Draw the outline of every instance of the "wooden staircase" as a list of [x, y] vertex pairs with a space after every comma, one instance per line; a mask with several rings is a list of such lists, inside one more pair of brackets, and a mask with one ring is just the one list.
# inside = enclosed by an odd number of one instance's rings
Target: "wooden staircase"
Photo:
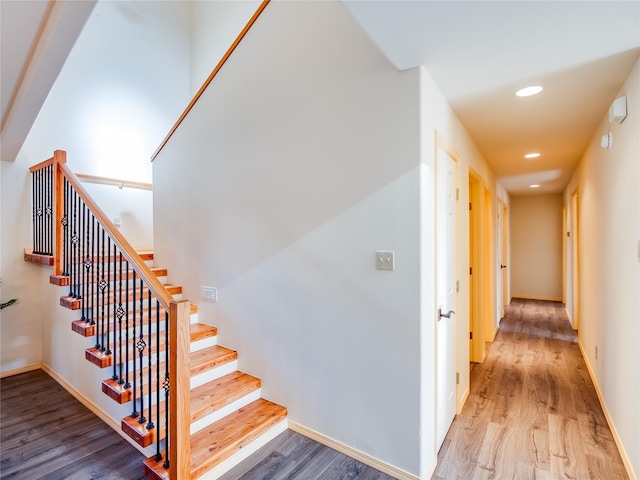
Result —
[[[288, 427], [286, 408], [261, 398], [261, 380], [237, 369], [237, 352], [217, 344], [217, 328], [198, 322], [197, 305], [190, 305], [190, 411], [188, 416], [190, 423], [190, 479], [206, 478], [213, 479]], [[102, 381], [101, 389], [109, 398], [121, 404], [132, 404], [132, 413], [121, 420], [121, 430], [141, 447], [147, 447], [165, 439], [166, 429], [164, 423], [158, 428], [147, 426], [145, 418], [160, 418], [165, 415], [165, 401], [135, 406], [131, 383], [122, 381], [122, 376], [113, 375]], [[117, 354], [109, 354], [91, 345], [85, 352], [85, 358], [98, 367], [109, 370], [118, 359]], [[144, 461], [144, 474], [151, 479], [169, 479], [169, 472], [164, 466], [165, 451], [159, 461], [153, 456]], [[151, 266], [151, 270], [175, 300], [181, 298], [182, 286], [166, 284], [167, 270]], [[80, 318], [71, 323], [71, 330], [89, 339], [96, 336], [96, 326]], [[142, 383], [143, 396], [162, 387], [155, 378], [149, 379], [146, 367], [136, 373]], [[59, 305], [72, 310], [80, 310], [81, 302], [69, 296], [61, 296]], [[111, 312], [111, 342], [117, 342], [115, 313]], [[68, 285], [68, 277], [52, 276], [51, 283], [61, 286]], [[134, 332], [128, 332], [128, 349], [134, 353], [136, 340]], [[143, 258], [147, 264], [153, 263], [153, 253], [144, 253]], [[125, 303], [130, 301], [132, 292], [125, 292]], [[116, 301], [115, 295], [107, 300], [113, 305]], [[160, 330], [154, 332], [151, 338], [164, 333]], [[160, 355], [164, 355], [164, 344], [160, 344]], [[95, 284], [99, 279], [92, 278], [88, 280]], [[117, 364], [121, 373], [124, 364]], [[150, 347], [155, 346], [152, 339]]]

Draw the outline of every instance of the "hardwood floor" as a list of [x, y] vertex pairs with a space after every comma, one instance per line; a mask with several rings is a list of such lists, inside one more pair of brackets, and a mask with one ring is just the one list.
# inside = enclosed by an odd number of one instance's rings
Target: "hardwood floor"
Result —
[[[144, 480], [142, 464], [145, 457], [74, 398], [42, 370], [38, 370], [2, 379], [0, 385], [0, 479], [57, 480]], [[288, 430], [222, 477], [221, 480], [275, 480], [279, 479], [296, 480], [393, 480], [392, 478], [303, 436]]]
[[[440, 451], [432, 480], [509, 479], [593, 479], [622, 480], [628, 478], [578, 347], [575, 332], [570, 328], [561, 303], [515, 299], [509, 308], [494, 342], [488, 346], [485, 362], [472, 367], [470, 395], [460, 415], [456, 417]], [[42, 370], [2, 379], [0, 385], [0, 479], [142, 480], [142, 455], [69, 394]], [[219, 480], [393, 480], [388, 476], [294, 432], [288, 430], [226, 474]]]
[[295, 432], [288, 430], [224, 475], [219, 480], [373, 480], [395, 480], [389, 476]]
[[489, 344], [485, 361], [472, 369], [470, 395], [460, 415], [455, 418], [439, 453], [437, 466], [431, 480], [480, 479], [595, 479], [620, 480], [628, 478], [578, 346], [576, 334], [570, 326], [561, 303], [514, 299], [507, 311], [494, 342]]
[[73, 397], [41, 369], [6, 378], [0, 380], [0, 479], [90, 480], [144, 480], [142, 467], [143, 455]]

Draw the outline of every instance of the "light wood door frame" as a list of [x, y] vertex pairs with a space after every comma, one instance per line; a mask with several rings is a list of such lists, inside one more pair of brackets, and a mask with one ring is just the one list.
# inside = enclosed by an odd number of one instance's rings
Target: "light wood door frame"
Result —
[[510, 303], [508, 275], [509, 262], [508, 253], [508, 243], [509, 239], [508, 232], [508, 208], [506, 204], [502, 199], [498, 198], [498, 210], [501, 221], [501, 229], [498, 233], [501, 239], [500, 250], [500, 277], [502, 284], [502, 295], [500, 300], [502, 303], [500, 310], [502, 318], [506, 313], [506, 307]]
[[491, 206], [492, 200], [492, 194], [486, 187], [482, 178], [471, 169], [469, 169], [469, 221], [470, 229], [469, 234], [470, 268], [469, 272], [470, 282], [470, 361], [480, 363], [484, 360], [486, 347], [485, 342], [492, 337], [493, 329], [489, 327], [492, 323], [495, 288], [492, 269], [493, 247]]
[[579, 209], [579, 192], [577, 188], [571, 195], [571, 240], [572, 270], [571, 276], [572, 296], [571, 322], [573, 330], [579, 330], [580, 320], [580, 232]]
[[567, 271], [568, 259], [567, 238], [569, 237], [567, 227], [567, 205], [564, 203], [562, 211], [562, 301], [566, 308], [567, 302]]
[[483, 200], [484, 201], [483, 216], [483, 258], [484, 296], [485, 341], [492, 342], [497, 332], [498, 321], [495, 317], [496, 292], [495, 267], [495, 257], [494, 244], [495, 240], [494, 221], [493, 194], [485, 184]]

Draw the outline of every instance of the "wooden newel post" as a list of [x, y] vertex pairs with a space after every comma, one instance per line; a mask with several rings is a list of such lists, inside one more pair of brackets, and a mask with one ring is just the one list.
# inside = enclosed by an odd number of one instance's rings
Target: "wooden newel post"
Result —
[[53, 178], [54, 204], [54, 209], [55, 213], [54, 218], [55, 225], [54, 230], [55, 234], [54, 247], [54, 275], [59, 276], [63, 273], [63, 253], [64, 231], [62, 221], [64, 214], [64, 177], [60, 165], [66, 163], [66, 152], [61, 150], [55, 150], [53, 158], [53, 164], [54, 174]]
[[185, 300], [171, 302], [170, 307], [169, 330], [169, 368], [170, 382], [169, 405], [169, 446], [168, 450], [170, 462], [169, 474], [171, 480], [184, 480], [190, 478], [190, 363], [190, 302]]

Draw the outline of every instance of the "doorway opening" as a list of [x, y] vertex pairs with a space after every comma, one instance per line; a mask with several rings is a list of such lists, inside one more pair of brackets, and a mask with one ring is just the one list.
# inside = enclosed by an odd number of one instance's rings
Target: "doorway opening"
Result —
[[497, 321], [494, 317], [495, 286], [493, 268], [494, 263], [492, 225], [492, 193], [485, 185], [481, 177], [470, 169], [469, 174], [469, 282], [470, 289], [469, 308], [469, 358], [472, 363], [481, 363], [485, 358], [485, 341], [492, 341], [497, 329]]

